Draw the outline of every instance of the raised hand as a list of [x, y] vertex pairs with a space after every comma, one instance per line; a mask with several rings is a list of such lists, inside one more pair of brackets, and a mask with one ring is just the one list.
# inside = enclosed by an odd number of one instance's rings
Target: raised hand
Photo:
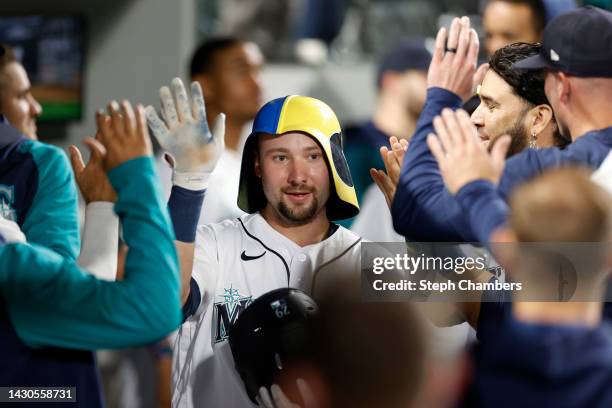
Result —
[[124, 100], [119, 108], [117, 101], [111, 101], [107, 107], [109, 114], [105, 114], [101, 109], [96, 112], [96, 121], [99, 132], [98, 134], [99, 140], [106, 150], [106, 154], [104, 157], [103, 164], [106, 171], [110, 170], [125, 162], [135, 158], [152, 155], [152, 148], [146, 124], [144, 109], [141, 105], [138, 105], [135, 112], [129, 102]]
[[383, 160], [386, 172], [382, 170], [374, 169], [370, 169], [370, 174], [372, 178], [385, 197], [385, 198], [390, 209], [391, 207], [398, 183], [404, 156], [409, 144], [407, 140], [403, 139], [399, 140], [393, 136], [389, 138], [390, 150], [386, 146], [380, 147], [380, 155]]
[[471, 122], [468, 114], [462, 110], [454, 112], [450, 109], [444, 109], [441, 116], [434, 118], [434, 126], [437, 136], [429, 133], [427, 141], [429, 148], [436, 159], [445, 184], [450, 193], [454, 195], [465, 185], [476, 180], [488, 180], [495, 184], [499, 182], [503, 172], [506, 154], [510, 144], [511, 138], [507, 135], [500, 137], [493, 146], [490, 153], [480, 140], [475, 127]]
[[435, 47], [427, 78], [428, 87], [440, 87], [456, 94], [465, 101], [474, 94], [474, 86], [479, 46], [478, 34], [470, 26], [470, 21], [468, 17], [460, 18], [454, 18], [447, 36], [447, 28], [441, 28], [436, 37]]
[[112, 187], [104, 170], [104, 158], [106, 154], [104, 146], [99, 142], [92, 138], [87, 138], [83, 142], [90, 151], [90, 157], [89, 162], [85, 166], [80, 150], [74, 145], [69, 147], [71, 163], [75, 176], [76, 181], [86, 203], [100, 201], [115, 202], [117, 198], [116, 193]]
[[152, 106], [146, 108], [147, 121], [154, 135], [162, 147], [170, 157], [169, 163], [174, 167], [174, 184], [190, 189], [197, 190], [206, 188], [209, 175], [214, 169], [224, 149], [225, 115], [220, 113], [216, 118], [214, 129], [211, 133], [207, 120], [203, 94], [200, 84], [196, 82], [191, 83], [191, 103], [182, 82], [179, 78], [174, 78], [171, 83], [172, 91], [166, 86], [160, 88], [160, 95], [162, 106], [161, 113], [164, 120], [161, 120]]

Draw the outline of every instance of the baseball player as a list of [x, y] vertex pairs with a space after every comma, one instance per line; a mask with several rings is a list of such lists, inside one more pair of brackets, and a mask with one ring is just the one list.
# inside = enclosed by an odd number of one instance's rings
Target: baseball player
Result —
[[[168, 88], [161, 88], [163, 123], [152, 108], [147, 108], [149, 124], [163, 147], [175, 158], [174, 184], [169, 204], [177, 236], [184, 285], [184, 321], [175, 340], [173, 370], [173, 407], [209, 406], [214, 407], [237, 407], [252, 406], [234, 364], [227, 339], [233, 323], [255, 298], [276, 288], [295, 287], [317, 297], [338, 277], [335, 271], [360, 271], [360, 237], [332, 222], [356, 215], [359, 210], [355, 191], [342, 149], [341, 128], [335, 114], [329, 106], [317, 99], [295, 95], [275, 99], [264, 105], [257, 114], [242, 157], [238, 205], [248, 215], [216, 224], [194, 227], [199, 211], [193, 204], [198, 191], [203, 195], [207, 179], [222, 148], [222, 134], [209, 135], [200, 86], [192, 84], [192, 110], [180, 79], [172, 82], [175, 104]], [[205, 155], [206, 146], [192, 140], [212, 140]], [[187, 268], [189, 257], [193, 256], [193, 268]], [[206, 157], [198, 165], [196, 157]]]

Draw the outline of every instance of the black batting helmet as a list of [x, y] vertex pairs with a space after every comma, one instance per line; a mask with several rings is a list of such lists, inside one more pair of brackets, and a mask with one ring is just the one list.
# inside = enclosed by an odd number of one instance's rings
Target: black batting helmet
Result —
[[308, 358], [315, 353], [315, 319], [318, 314], [318, 306], [308, 295], [299, 290], [291, 288], [280, 288], [267, 293], [258, 298], [244, 310], [230, 330], [229, 342], [235, 362], [235, 366], [245, 385], [249, 397], [254, 403], [260, 387], [270, 388], [276, 376], [289, 362]]

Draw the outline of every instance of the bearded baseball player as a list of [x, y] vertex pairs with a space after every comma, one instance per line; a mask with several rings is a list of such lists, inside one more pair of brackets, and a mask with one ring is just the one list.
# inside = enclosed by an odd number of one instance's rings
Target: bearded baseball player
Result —
[[196, 226], [209, 175], [223, 149], [222, 117], [218, 119], [212, 135], [208, 128], [201, 89], [198, 84], [193, 83], [191, 103], [180, 80], [174, 79], [171, 90], [163, 86], [161, 91], [163, 123], [152, 107], [147, 108], [149, 124], [174, 166], [173, 187], [168, 208], [174, 223], [183, 276], [184, 322], [179, 331], [174, 346], [172, 406], [177, 407], [252, 407], [236, 369], [227, 339], [232, 325], [249, 304], [259, 296], [274, 289], [285, 287], [298, 288], [315, 297], [331, 285], [342, 271], [360, 271], [360, 238], [332, 221], [354, 217], [359, 210], [355, 191], [342, 149], [341, 127], [335, 114], [324, 102], [310, 97], [294, 95], [272, 100], [263, 106], [257, 115], [243, 152], [237, 205], [248, 215], [209, 225]]

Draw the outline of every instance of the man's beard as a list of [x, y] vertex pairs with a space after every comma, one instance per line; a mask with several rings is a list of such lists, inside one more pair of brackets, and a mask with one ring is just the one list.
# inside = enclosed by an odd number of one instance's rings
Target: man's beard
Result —
[[499, 134], [488, 147], [488, 150], [491, 151], [493, 146], [498, 140], [501, 136], [506, 134], [511, 137], [511, 141], [506, 157], [510, 157], [526, 149], [528, 145], [528, 139], [530, 136], [528, 135], [524, 125], [524, 121], [527, 111], [523, 111], [520, 115], [518, 119], [512, 127], [501, 132]]
[[306, 224], [312, 220], [316, 216], [317, 212], [319, 206], [317, 197], [313, 194], [313, 198], [310, 204], [306, 206], [302, 206], [295, 208], [291, 208], [282, 200], [278, 203], [277, 208], [278, 213], [291, 223], [297, 225], [301, 225]]

